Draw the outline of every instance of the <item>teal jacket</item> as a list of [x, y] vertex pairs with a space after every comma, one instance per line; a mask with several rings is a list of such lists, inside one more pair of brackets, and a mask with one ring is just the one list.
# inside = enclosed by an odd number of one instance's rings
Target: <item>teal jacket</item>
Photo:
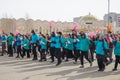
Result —
[[[99, 54], [99, 55], [105, 55], [105, 52], [104, 49], [108, 49], [108, 45], [107, 42], [105, 40], [104, 41], [100, 41], [100, 40], [95, 41], [95, 46], [96, 46], [96, 54]], [[103, 42], [105, 42], [103, 43]], [[103, 44], [104, 44], [104, 45]]]
[[23, 39], [23, 43], [24, 47], [22, 48], [29, 50], [30, 46], [30, 41], [27, 39]]
[[7, 39], [7, 35], [6, 37], [5, 35], [1, 37], [2, 43], [2, 44], [6, 44]]
[[55, 38], [55, 48], [61, 48], [62, 47], [61, 44], [62, 46], [61, 41], [61, 37], [57, 36]]
[[51, 37], [50, 39], [51, 43], [50, 42], [50, 47], [55, 47], [55, 37]]
[[71, 50], [73, 50], [74, 49], [73, 44], [73, 39], [71, 38], [67, 38], [66, 41], [67, 39], [66, 44], [66, 49]]
[[45, 38], [41, 38], [40, 45], [41, 43], [41, 49], [42, 49], [46, 50], [47, 48], [47, 40]]
[[76, 38], [78, 39], [74, 39], [74, 49], [76, 50], [80, 50], [80, 38]]
[[120, 42], [112, 41], [112, 42], [114, 45], [114, 52], [115, 56], [120, 56]]
[[90, 40], [87, 38], [80, 38], [80, 50], [83, 51], [88, 51], [89, 49], [90, 44]]
[[8, 45], [13, 45], [14, 39], [14, 37], [13, 36], [9, 36], [7, 39], [8, 43]]
[[30, 41], [34, 44], [35, 42], [36, 44], [39, 39], [39, 36], [37, 34], [33, 34], [32, 36], [32, 40]]
[[65, 48], [66, 46], [66, 38], [62, 37], [61, 40], [61, 44], [62, 48]]

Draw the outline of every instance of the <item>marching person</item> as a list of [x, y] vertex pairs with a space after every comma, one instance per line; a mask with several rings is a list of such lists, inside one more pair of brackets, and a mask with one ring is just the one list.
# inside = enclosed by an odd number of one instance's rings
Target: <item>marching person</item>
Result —
[[61, 58], [61, 49], [62, 45], [61, 47], [62, 43], [61, 45], [61, 39], [62, 33], [61, 32], [57, 32], [57, 36], [55, 38], [55, 57], [57, 58], [57, 62], [56, 66], [60, 65], [62, 61]]
[[62, 58], [64, 61], [65, 57], [66, 49], [65, 50], [66, 44], [66, 35], [62, 35], [61, 39], [62, 49], [61, 55], [62, 53]]
[[13, 48], [14, 38], [14, 34], [12, 33], [10, 33], [10, 37], [9, 35], [7, 39], [8, 45], [7, 43], [8, 47], [8, 51], [9, 57], [13, 57]]
[[65, 46], [66, 50], [65, 55], [66, 53], [66, 61], [65, 59], [66, 62], [69, 61], [68, 58], [73, 58], [74, 56], [72, 51], [74, 50], [73, 44], [73, 40], [70, 36], [69, 34], [65, 37], [67, 37], [66, 40], [66, 45]]
[[3, 56], [6, 51], [7, 53], [6, 48], [6, 46], [7, 42], [6, 44], [7, 40], [7, 35], [6, 37], [5, 33], [3, 33], [1, 38], [2, 44], [2, 54], [0, 56]]
[[54, 61], [55, 53], [55, 37], [56, 37], [54, 32], [52, 32], [51, 35], [50, 40], [47, 42], [50, 42], [50, 51], [51, 59], [51, 63], [55, 62]]
[[38, 39], [38, 35], [36, 34], [34, 30], [31, 31], [32, 34], [31, 39], [32, 47], [33, 59], [31, 60], [38, 60], [37, 55], [37, 51], [36, 51]]
[[76, 35], [74, 35], [74, 52], [75, 60], [74, 64], [76, 64], [79, 57], [80, 60], [80, 37], [79, 37]]
[[40, 41], [41, 47], [41, 54], [40, 52], [41, 56], [39, 62], [40, 60], [40, 62], [44, 60], [44, 61], [48, 60], [46, 59], [46, 55], [47, 43], [46, 37], [42, 34], [41, 33], [41, 37], [42, 37]]
[[84, 68], [84, 56], [85, 58], [90, 64], [90, 66], [92, 66], [92, 62], [88, 57], [88, 52], [90, 44], [90, 41], [87, 37], [86, 39], [86, 34], [84, 33], [81, 34], [80, 44], [81, 58], [80, 57], [81, 63], [81, 64], [80, 68]]
[[90, 48], [91, 60], [93, 63], [94, 59], [95, 47], [95, 42], [94, 44], [95, 39], [94, 36], [92, 37], [90, 37]]
[[116, 42], [114, 39], [112, 42], [114, 45], [114, 51], [115, 59], [115, 63], [113, 71], [117, 71], [118, 64], [120, 63], [120, 36], [116, 38]]
[[30, 42], [28, 38], [28, 36], [24, 35], [23, 44], [23, 56], [22, 54], [23, 58], [26, 54], [27, 52], [27, 58], [30, 58], [30, 52], [29, 54], [30, 50], [29, 52], [30, 48]]
[[16, 39], [17, 49], [17, 54], [16, 58], [20, 58], [20, 55], [23, 59], [23, 56], [21, 52], [22, 51], [21, 46], [22, 48], [22, 41], [23, 39], [20, 33], [19, 32]]
[[113, 44], [111, 41], [112, 40], [114, 40], [114, 37], [111, 32], [109, 32], [106, 37], [106, 39], [109, 45], [109, 54], [110, 62], [114, 61], [113, 60], [112, 56], [113, 52], [114, 45]]
[[50, 41], [49, 43], [50, 38], [49, 34], [46, 34], [47, 45], [46, 54], [49, 54], [50, 52]]
[[38, 39], [38, 51], [41, 56], [41, 46], [40, 42], [42, 38], [41, 35], [42, 35], [40, 31], [40, 33]]
[[107, 44], [107, 43], [104, 39], [104, 35], [100, 34], [98, 37], [98, 40], [95, 41], [96, 50], [96, 54], [97, 62], [99, 69], [98, 71], [104, 71], [105, 69], [105, 49], [108, 49]]

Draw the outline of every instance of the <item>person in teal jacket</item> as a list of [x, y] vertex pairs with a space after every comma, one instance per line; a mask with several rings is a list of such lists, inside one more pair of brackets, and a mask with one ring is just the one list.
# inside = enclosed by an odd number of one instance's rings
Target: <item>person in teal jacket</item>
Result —
[[81, 67], [79, 68], [84, 68], [84, 61], [83, 63], [84, 59], [84, 55], [85, 57], [85, 58], [90, 64], [90, 66], [92, 66], [92, 62], [88, 57], [88, 52], [90, 44], [90, 41], [87, 37], [86, 39], [86, 34], [84, 33], [81, 34], [80, 42], [80, 46], [81, 54], [81, 59], [80, 57], [81, 61]]
[[23, 45], [23, 56], [24, 58], [26, 52], [27, 54], [27, 58], [30, 58], [30, 52], [29, 54], [30, 50], [29, 52], [30, 48], [30, 42], [27, 36], [25, 35], [24, 34]]
[[99, 69], [98, 71], [104, 71], [105, 69], [105, 51], [108, 49], [107, 44], [107, 43], [104, 39], [104, 35], [101, 34], [98, 36], [98, 40], [95, 41], [96, 51], [96, 56]]
[[44, 35], [42, 33], [41, 36], [42, 37], [40, 41], [41, 48], [41, 52], [40, 55], [41, 53], [40, 57], [41, 56], [39, 61], [41, 62], [42, 60], [43, 62], [43, 58], [45, 62], [47, 60], [46, 57], [46, 53], [47, 45], [47, 41]]
[[9, 57], [13, 57], [13, 48], [14, 38], [14, 34], [12, 33], [9, 34], [11, 35], [7, 38], [8, 46], [8, 51]]
[[3, 33], [1, 38], [2, 44], [2, 54], [0, 56], [3, 56], [6, 51], [7, 53], [6, 48], [7, 36], [6, 37], [5, 33]]
[[113, 71], [117, 71], [118, 63], [120, 63], [120, 37], [118, 37], [117, 36], [116, 41], [112, 41], [112, 42], [114, 45], [114, 51], [115, 59], [115, 63]]
[[66, 49], [65, 48], [66, 44], [66, 40], [65, 35], [61, 37], [62, 50], [61, 54], [62, 52], [62, 59], [64, 60], [65, 59], [65, 55]]
[[71, 35], [67, 35], [65, 49], [66, 47], [66, 61], [65, 59], [66, 62], [69, 61], [68, 58], [73, 58], [74, 56], [72, 52], [74, 50], [73, 43], [73, 39], [69, 36]]
[[41, 55], [41, 46], [40, 42], [42, 38], [41, 36], [41, 32], [38, 39], [38, 51]]
[[73, 41], [74, 47], [74, 52], [75, 60], [74, 64], [76, 64], [78, 59], [79, 57], [80, 59], [80, 37], [76, 35], [74, 35], [74, 43]]
[[19, 32], [17, 35], [16, 41], [17, 47], [17, 54], [16, 58], [20, 58], [20, 55], [23, 59], [22, 51], [21, 53], [22, 49], [21, 49], [23, 37], [22, 36]]
[[55, 62], [54, 61], [55, 53], [55, 38], [56, 36], [54, 32], [52, 32], [51, 35], [50, 40], [47, 42], [50, 42], [50, 51], [51, 59], [51, 63]]
[[62, 46], [61, 39], [62, 33], [61, 32], [57, 32], [57, 36], [55, 38], [55, 43], [54, 41], [55, 45], [55, 57], [57, 58], [57, 62], [56, 66], [60, 65], [62, 61], [61, 58], [61, 50]]
[[36, 52], [37, 45], [39, 38], [37, 34], [36, 34], [34, 30], [31, 31], [32, 34], [31, 39], [32, 47], [33, 59], [31, 60], [38, 60], [37, 55], [37, 50]]

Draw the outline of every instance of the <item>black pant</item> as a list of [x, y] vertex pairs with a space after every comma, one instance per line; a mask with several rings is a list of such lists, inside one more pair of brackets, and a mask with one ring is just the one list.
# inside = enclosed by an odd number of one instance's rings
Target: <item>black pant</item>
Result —
[[66, 60], [68, 60], [68, 58], [74, 58], [74, 56], [72, 52], [72, 50], [66, 49], [65, 56], [66, 54]]
[[80, 59], [80, 50], [74, 50], [74, 55], [75, 61], [76, 63], [79, 57]]
[[120, 56], [115, 56], [116, 60], [115, 59], [115, 64], [114, 69], [117, 69], [118, 63], [120, 63]]
[[30, 57], [29, 49], [24, 49], [23, 47], [23, 56], [25, 56], [26, 54], [24, 53], [28, 53], [27, 54], [27, 58], [31, 58]]
[[19, 54], [22, 58], [23, 56], [21, 52], [22, 48], [21, 50], [21, 46], [17, 46], [17, 57], [19, 57]]
[[2, 44], [2, 54], [3, 56], [6, 51], [7, 53], [6, 49], [6, 45], [4, 44]]
[[52, 61], [54, 61], [55, 51], [55, 47], [50, 47], [50, 53]]
[[109, 57], [111, 61], [112, 59], [113, 48], [110, 48], [109, 51], [110, 56]]
[[9, 56], [13, 56], [13, 50], [12, 45], [8, 45], [8, 52]]
[[33, 59], [37, 59], [37, 53], [36, 48], [37, 46], [35, 42], [33, 45], [32, 43], [32, 47]]
[[55, 48], [55, 56], [57, 59], [59, 64], [61, 61], [61, 48]]
[[102, 55], [97, 54], [96, 56], [99, 69], [100, 70], [105, 69], [105, 65], [104, 60], [105, 62], [105, 57], [106, 56]]
[[62, 59], [66, 58], [65, 57], [66, 49], [64, 47], [61, 53], [62, 53]]
[[91, 61], [88, 57], [88, 51], [81, 51], [81, 59], [80, 57], [81, 61], [81, 65], [84, 65], [84, 56], [86, 60], [90, 63], [91, 63]]
[[46, 55], [45, 51], [47, 50], [43, 49], [42, 48], [40, 55], [41, 53], [40, 60], [41, 60], [45, 59], [46, 61]]
[[95, 53], [94, 49], [90, 49], [91, 59], [93, 62], [94, 60], [94, 51]]
[[38, 50], [41, 55], [41, 46], [38, 46]]

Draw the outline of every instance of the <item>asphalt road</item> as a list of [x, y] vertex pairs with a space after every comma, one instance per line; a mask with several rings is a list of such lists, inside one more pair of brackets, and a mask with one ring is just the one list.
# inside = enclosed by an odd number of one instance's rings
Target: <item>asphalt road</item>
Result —
[[7, 57], [7, 55], [6, 55], [2, 57], [0, 57], [0, 80], [104, 80], [102, 79], [107, 80], [120, 80], [120, 67], [118, 67], [118, 71], [117, 72], [113, 72], [112, 70], [114, 65], [114, 62], [108, 66], [107, 66], [105, 71], [104, 72], [100, 72], [96, 71], [98, 70], [97, 66], [96, 61], [94, 62], [92, 67], [89, 67], [89, 63], [85, 63], [85, 68], [81, 69], [80, 67], [79, 69], [79, 61], [77, 64], [73, 64], [73, 60], [68, 61], [70, 62], [65, 62], [63, 61], [61, 65], [56, 67], [56, 65], [55, 67], [56, 62], [52, 64], [51, 65], [49, 59], [47, 62], [43, 62], [33, 61], [30, 59], [16, 59], [15, 57], [11, 58]]

